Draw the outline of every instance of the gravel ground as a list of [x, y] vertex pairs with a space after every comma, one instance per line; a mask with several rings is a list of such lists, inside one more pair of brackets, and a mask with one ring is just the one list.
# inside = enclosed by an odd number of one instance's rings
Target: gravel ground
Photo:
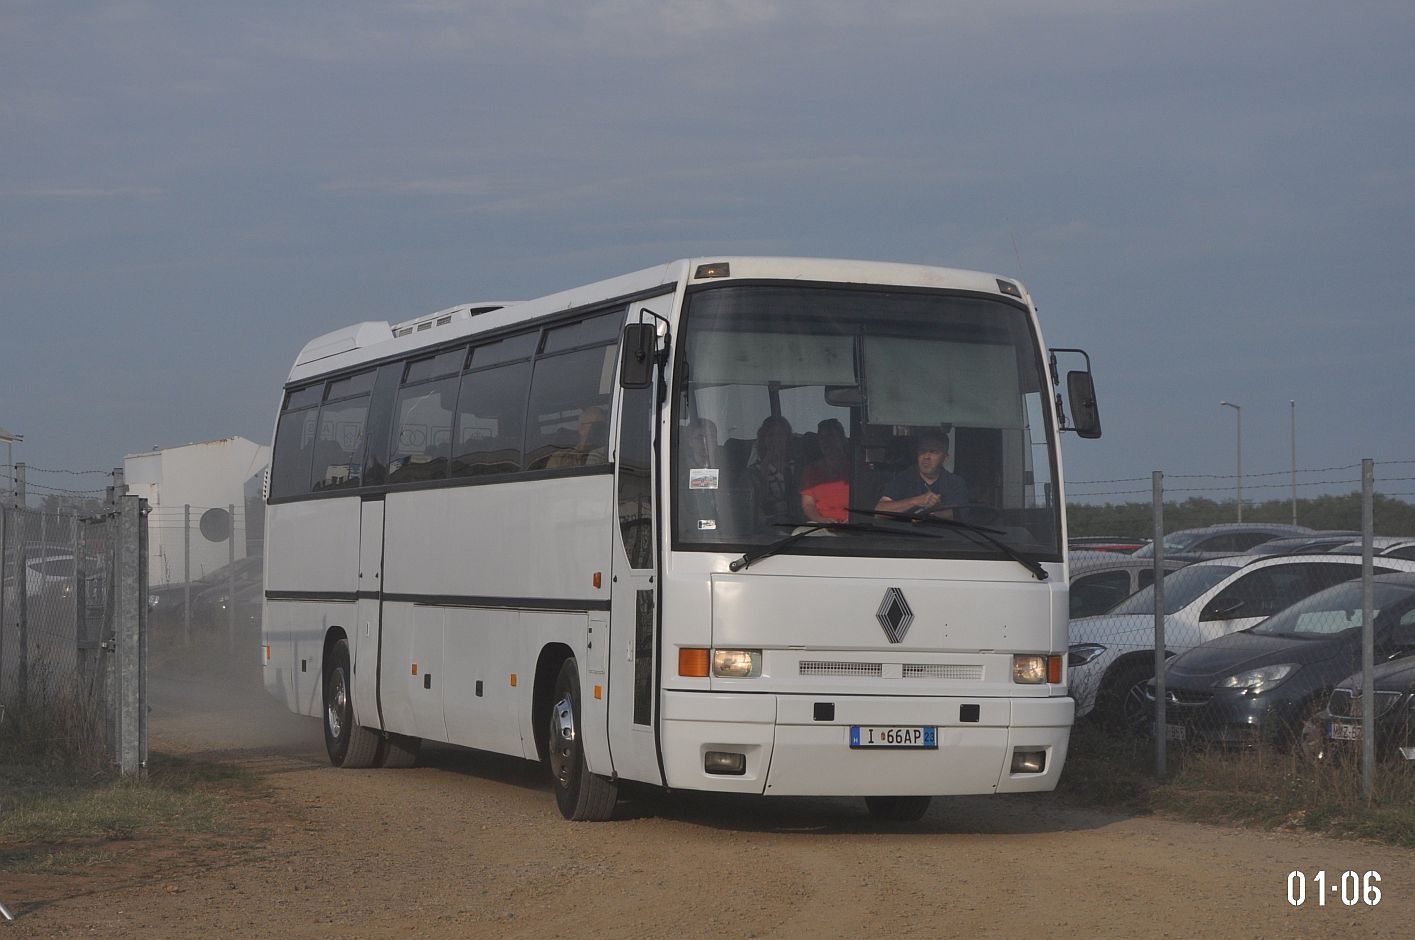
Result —
[[[451, 747], [428, 748], [412, 770], [344, 771], [326, 765], [317, 721], [288, 715], [255, 684], [174, 673], [153, 676], [152, 748], [235, 763], [266, 777], [270, 792], [235, 807], [246, 843], [164, 861], [159, 846], [145, 846], [127, 867], [75, 877], [0, 877], [0, 896], [21, 918], [1, 928], [19, 936], [572, 937], [776, 937], [1115, 935], [1168, 937], [1407, 936], [1415, 923], [1415, 852], [1287, 832], [1260, 833], [1149, 817], [1124, 817], [1060, 806], [1049, 795], [939, 799], [922, 823], [902, 825], [875, 823], [858, 800], [730, 798], [636, 792], [621, 804], [621, 819], [607, 824], [569, 824], [560, 818], [539, 766]], [[1317, 903], [1311, 876], [1348, 870], [1380, 872], [1383, 898], [1377, 906]], [[1287, 903], [1288, 872], [1309, 873], [1309, 899], [1301, 909]]]

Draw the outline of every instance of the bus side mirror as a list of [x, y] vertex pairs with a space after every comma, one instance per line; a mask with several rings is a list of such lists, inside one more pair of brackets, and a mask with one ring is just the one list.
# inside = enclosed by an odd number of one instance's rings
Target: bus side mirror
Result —
[[1067, 383], [1073, 428], [1080, 438], [1095, 439], [1101, 437], [1101, 429], [1092, 375], [1089, 371], [1069, 371], [1067, 375]]
[[625, 327], [621, 347], [620, 386], [626, 389], [641, 389], [650, 386], [655, 355], [656, 331], [654, 324], [636, 323]]

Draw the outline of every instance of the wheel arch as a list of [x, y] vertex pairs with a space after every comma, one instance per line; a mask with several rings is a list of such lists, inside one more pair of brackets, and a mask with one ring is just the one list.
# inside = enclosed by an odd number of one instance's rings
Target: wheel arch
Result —
[[542, 763], [547, 759], [546, 739], [556, 683], [562, 664], [574, 656], [574, 651], [564, 643], [555, 642], [546, 644], [542, 649], [537, 660], [533, 682], [531, 716], [536, 752]]

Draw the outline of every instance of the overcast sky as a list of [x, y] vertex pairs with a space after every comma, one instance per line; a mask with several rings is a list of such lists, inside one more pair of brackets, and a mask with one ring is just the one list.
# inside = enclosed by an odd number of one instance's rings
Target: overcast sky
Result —
[[[584, 2], [88, 3], [0, 1], [0, 425], [26, 437], [13, 454], [37, 468], [81, 470], [117, 466], [125, 453], [234, 434], [268, 443], [280, 387], [296, 352], [313, 335], [361, 320], [398, 320], [471, 300], [527, 298], [681, 257], [732, 253], [846, 257], [944, 264], [1021, 277], [1037, 299], [1050, 345], [1086, 347], [1093, 357], [1106, 436], [1065, 442], [1072, 481], [1144, 478], [1150, 474], [1232, 474], [1235, 414], [1219, 400], [1243, 404], [1245, 472], [1287, 472], [1291, 400], [1295, 399], [1301, 469], [1415, 458], [1415, 3], [1191, 2], [1156, 0], [954, 3], [590, 0]], [[1287, 476], [1249, 479], [1245, 496], [1285, 499]], [[32, 484], [102, 486], [102, 479], [30, 472]], [[1415, 464], [1382, 463], [1379, 478], [1415, 477]], [[1301, 479], [1360, 479], [1354, 469]], [[1415, 492], [1415, 482], [1390, 481], [1385, 492]]]

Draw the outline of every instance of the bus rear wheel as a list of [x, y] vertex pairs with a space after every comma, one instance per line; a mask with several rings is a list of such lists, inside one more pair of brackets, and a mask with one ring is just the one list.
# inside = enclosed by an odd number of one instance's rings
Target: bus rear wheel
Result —
[[357, 725], [352, 704], [350, 657], [347, 639], [340, 639], [332, 646], [324, 677], [323, 689], [324, 709], [324, 734], [327, 751], [332, 765], [347, 768], [367, 768], [375, 765], [379, 757], [380, 736], [371, 729]]
[[569, 821], [603, 821], [612, 818], [617, 800], [617, 785], [606, 778], [591, 773], [586, 764], [581, 733], [581, 700], [577, 661], [572, 656], [563, 663], [556, 681], [551, 712], [547, 725], [547, 756], [559, 811]]
[[911, 822], [919, 820], [926, 814], [931, 802], [931, 796], [872, 796], [864, 798], [871, 817], [882, 820], [900, 822]]

